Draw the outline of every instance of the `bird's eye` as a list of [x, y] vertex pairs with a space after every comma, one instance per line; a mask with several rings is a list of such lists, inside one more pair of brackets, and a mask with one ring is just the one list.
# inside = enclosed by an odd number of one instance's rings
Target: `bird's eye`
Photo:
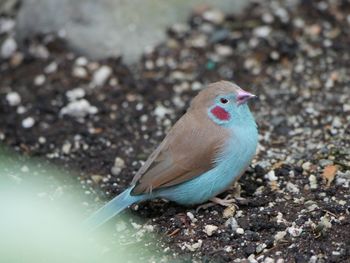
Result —
[[222, 104], [227, 104], [229, 102], [228, 99], [224, 98], [221, 98], [220, 101]]

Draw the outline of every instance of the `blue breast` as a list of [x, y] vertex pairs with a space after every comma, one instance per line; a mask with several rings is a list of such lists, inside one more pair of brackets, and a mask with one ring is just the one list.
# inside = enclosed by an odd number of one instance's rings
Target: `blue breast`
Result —
[[258, 139], [258, 135], [255, 123], [254, 124], [241, 127], [235, 127], [232, 131], [232, 135], [227, 144], [217, 158], [215, 167], [207, 172], [193, 179], [178, 185], [157, 191], [155, 196], [164, 198], [185, 205], [199, 204], [207, 201], [211, 198], [226, 190], [245, 170], [249, 165], [255, 153]]

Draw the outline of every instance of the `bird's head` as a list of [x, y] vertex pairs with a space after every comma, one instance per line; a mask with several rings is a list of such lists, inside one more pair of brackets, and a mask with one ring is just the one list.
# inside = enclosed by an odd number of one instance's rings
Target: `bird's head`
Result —
[[250, 112], [247, 102], [251, 99], [257, 96], [245, 91], [238, 86], [228, 81], [220, 81], [211, 84], [197, 95], [193, 100], [191, 104], [191, 109], [205, 109], [208, 117], [218, 125], [227, 127], [239, 125], [240, 126], [250, 122], [254, 120]]

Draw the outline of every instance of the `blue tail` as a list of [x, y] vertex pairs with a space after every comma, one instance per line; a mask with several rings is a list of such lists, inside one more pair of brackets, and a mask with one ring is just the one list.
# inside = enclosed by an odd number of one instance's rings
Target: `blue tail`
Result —
[[130, 195], [132, 188], [128, 188], [123, 192], [110, 201], [94, 213], [82, 223], [87, 228], [92, 230], [97, 228], [119, 213], [132, 204], [140, 201], [143, 200], [142, 196], [134, 196]]

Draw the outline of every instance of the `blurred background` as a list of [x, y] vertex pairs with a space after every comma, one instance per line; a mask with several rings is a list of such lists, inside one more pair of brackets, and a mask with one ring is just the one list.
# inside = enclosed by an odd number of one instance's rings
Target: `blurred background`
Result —
[[[350, 2], [346, 0], [315, 1], [305, 0], [238, 1], [230, 0], [209, 1], [69, 0], [0, 0], [0, 206], [2, 210], [0, 218], [0, 262], [119, 262], [123, 261], [172, 262], [346, 262], [350, 257], [350, 54]], [[192, 98], [209, 83], [223, 79], [236, 82], [243, 88], [259, 96], [259, 100], [250, 105], [259, 126], [259, 148], [251, 166], [240, 180], [241, 192], [247, 203], [236, 208], [214, 207], [196, 212], [196, 207], [181, 207], [163, 200], [157, 200], [136, 205], [95, 234], [80, 229], [80, 222], [93, 211], [127, 187], [135, 173], [174, 123], [186, 110]]]

